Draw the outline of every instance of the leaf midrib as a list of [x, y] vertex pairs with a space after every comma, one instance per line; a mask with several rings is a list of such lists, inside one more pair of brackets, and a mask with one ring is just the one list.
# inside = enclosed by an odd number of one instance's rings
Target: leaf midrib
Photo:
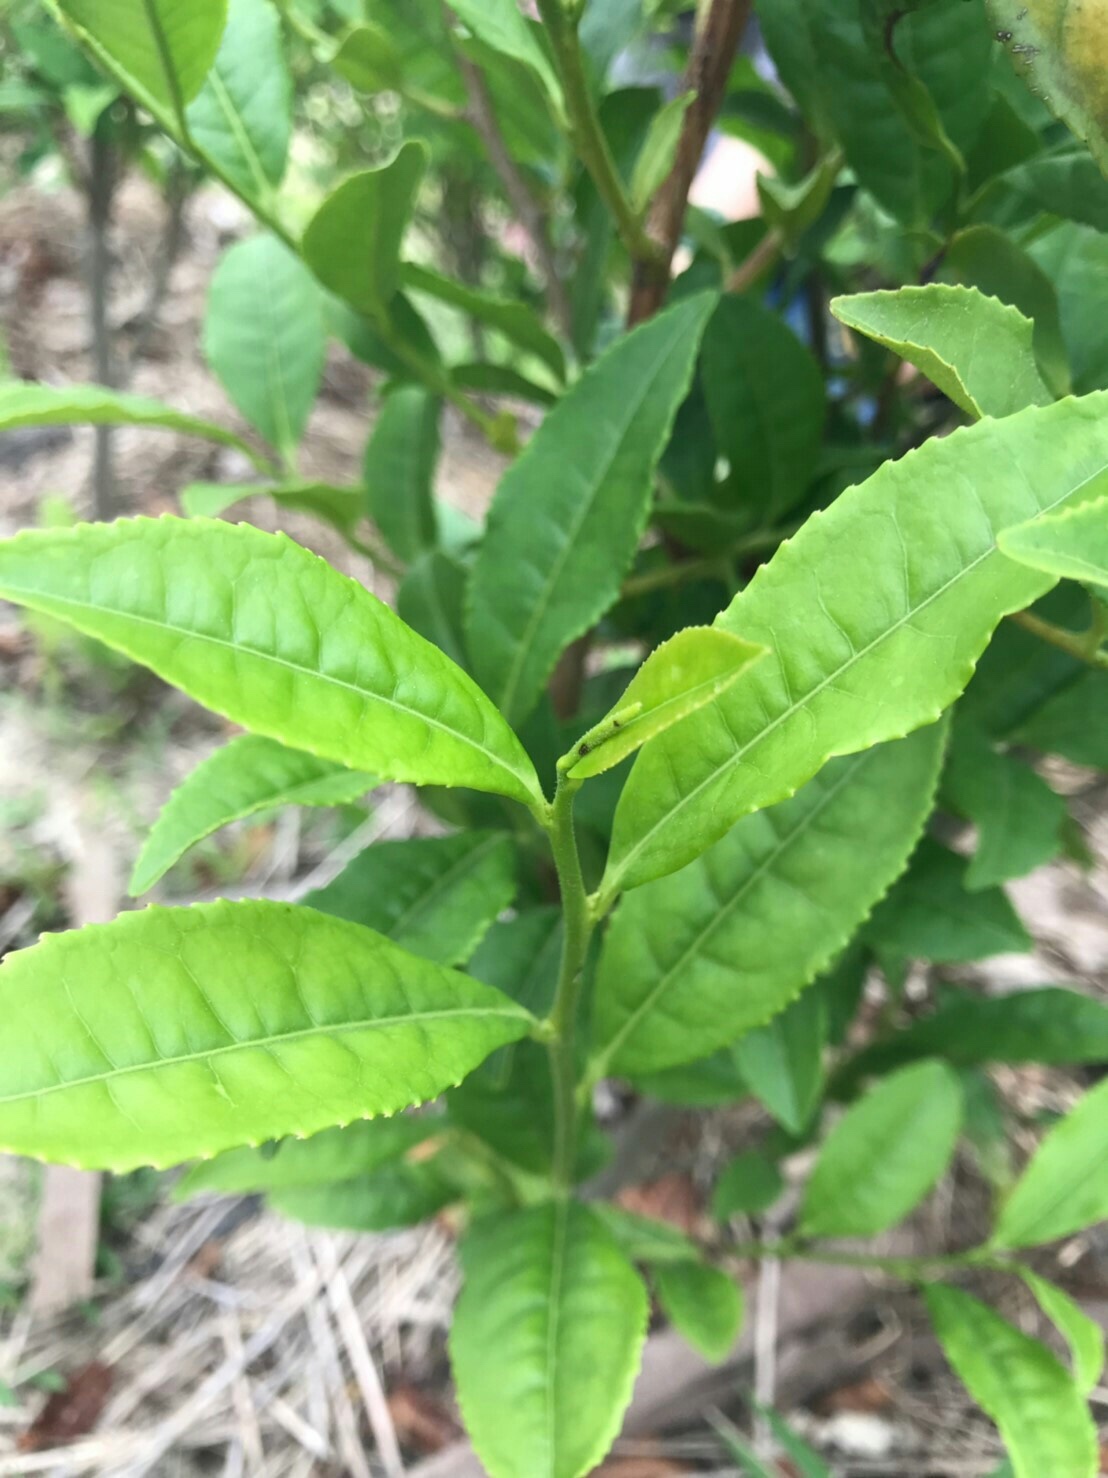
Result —
[[[656, 834], [664, 828], [705, 790], [740, 763], [747, 753], [805, 707], [859, 662], [888, 640], [987, 560], [1000, 551], [995, 533], [990, 547], [918, 605], [913, 607], [864, 647], [852, 652], [851, 657], [829, 673], [800, 699], [790, 703], [781, 714], [688, 792], [657, 821], [625, 855], [604, 892], [619, 892], [621, 879]], [[1097, 480], [1108, 466], [1106, 462], [1102, 467], [1053, 502], [1044, 506], [1034, 518], [1046, 515], [1078, 495], [1081, 490]], [[835, 757], [832, 750], [823, 761]]]
[[460, 1007], [385, 1017], [374, 1017], [328, 1025], [319, 1024], [289, 1032], [272, 1034], [199, 1051], [154, 1059], [147, 1062], [116, 1068], [15, 1094], [0, 1095], [0, 1106], [34, 1100], [38, 1101], [55, 1094], [116, 1081], [135, 1074], [151, 1073], [193, 1063], [204, 1063], [236, 1053], [256, 1051], [272, 1053], [274, 1047], [318, 1037], [328, 1039], [362, 1031], [409, 1025], [419, 1026], [432, 1021], [462, 1018], [502, 1018], [526, 1022], [528, 1015], [524, 1009], [508, 1003], [503, 1007]]
[[[111, 607], [26, 587], [5, 586], [0, 581], [0, 595], [6, 589], [15, 591], [13, 599], [23, 601], [30, 597], [55, 605], [112, 616], [176, 636], [206, 643], [231, 652], [247, 655], [355, 694], [364, 702], [378, 703], [419, 721], [474, 750], [517, 781], [529, 792], [533, 789], [522, 776], [492, 751], [459, 731], [418, 710], [334, 676], [244, 644], [230, 642], [223, 638]], [[118, 647], [146, 667], [153, 665], [121, 643]], [[276, 732], [267, 735], [284, 744], [286, 737]], [[265, 730], [251, 724], [251, 732], [265, 734]], [[320, 758], [331, 758], [320, 751]]]

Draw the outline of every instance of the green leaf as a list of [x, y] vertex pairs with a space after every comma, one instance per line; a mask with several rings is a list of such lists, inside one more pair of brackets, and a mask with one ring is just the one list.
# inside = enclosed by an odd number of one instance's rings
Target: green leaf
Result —
[[535, 1042], [521, 1042], [501, 1050], [447, 1095], [450, 1122], [478, 1137], [502, 1158], [538, 1176], [549, 1179], [553, 1156], [554, 1093], [547, 1050]]
[[1063, 1336], [1070, 1349], [1074, 1380], [1080, 1392], [1086, 1396], [1097, 1384], [1105, 1365], [1105, 1336], [1100, 1326], [1091, 1318], [1062, 1290], [1025, 1266], [1020, 1266], [1020, 1275], [1035, 1297], [1043, 1311]]
[[539, 38], [539, 32], [525, 18], [515, 0], [446, 0], [450, 7], [477, 39], [494, 51], [524, 64], [537, 76], [557, 115], [561, 115], [563, 107], [562, 88], [556, 72]]
[[239, 450], [257, 465], [264, 465], [264, 460], [237, 435], [217, 425], [188, 415], [153, 399], [109, 390], [97, 385], [72, 385], [58, 387], [28, 382], [10, 381], [0, 384], [0, 432], [31, 426], [82, 424], [146, 426], [181, 432]]
[[119, 1172], [149, 1163], [160, 1166], [287, 1134], [309, 1134], [340, 1122], [386, 1114], [435, 1097], [498, 1047], [527, 1033], [531, 1017], [501, 993], [408, 953], [375, 933], [307, 909], [264, 901], [170, 909], [153, 908], [71, 933], [51, 936], [6, 958], [0, 969], [7, 1052], [0, 1076], [0, 1141], [9, 1151]]
[[741, 1287], [724, 1272], [702, 1263], [684, 1262], [660, 1267], [654, 1272], [653, 1279], [662, 1310], [671, 1323], [690, 1345], [712, 1363], [722, 1363], [731, 1352], [743, 1323], [744, 1299]]
[[1094, 160], [1084, 148], [1067, 146], [1064, 150], [1026, 160], [1003, 174], [996, 180], [995, 188], [1015, 197], [1032, 211], [1044, 211], [1090, 226], [1101, 232], [1108, 230], [1108, 182]]
[[412, 561], [437, 543], [438, 531], [434, 500], [434, 479], [440, 451], [440, 431], [441, 401], [423, 388], [409, 385], [396, 387], [384, 397], [378, 418], [367, 446], [363, 466], [367, 511], [390, 547], [403, 561]]
[[630, 199], [635, 210], [640, 213], [645, 212], [673, 166], [684, 125], [685, 115], [696, 97], [695, 91], [687, 91], [667, 101], [654, 116], [633, 169], [630, 184]]
[[834, 298], [830, 310], [843, 324], [877, 341], [917, 367], [963, 410], [974, 417], [1005, 417], [1028, 406], [1049, 404], [1053, 398], [1041, 379], [1033, 351], [1033, 324], [1017, 310], [971, 288], [934, 284]]
[[999, 541], [1001, 550], [1012, 559], [1046, 573], [1108, 588], [1108, 498], [1102, 498], [1054, 516], [1033, 520], [1003, 533]]
[[306, 896], [306, 905], [374, 929], [412, 952], [446, 965], [466, 962], [495, 919], [512, 903], [517, 887], [514, 852], [510, 839], [504, 834], [474, 832], [454, 836], [381, 843], [365, 849], [331, 884]]
[[1010, 1455], [1015, 1478], [1093, 1478], [1097, 1470], [1097, 1441], [1092, 1419], [1076, 1385], [1056, 1357], [1039, 1342], [1022, 1333], [972, 1296], [943, 1283], [927, 1286], [925, 1295], [931, 1320], [948, 1361], [973, 1398], [998, 1427]]
[[656, 649], [638, 671], [609, 715], [592, 729], [569, 753], [577, 759], [568, 769], [570, 779], [581, 780], [606, 772], [642, 747], [651, 738], [712, 701], [729, 688], [755, 662], [765, 655], [764, 650], [714, 628], [689, 626]]
[[778, 801], [804, 783], [830, 756], [860, 750], [932, 721], [962, 691], [1000, 618], [1030, 604], [1050, 587], [1050, 578], [1018, 567], [996, 549], [997, 534], [1033, 516], [1096, 496], [1098, 479], [1108, 471], [1108, 397], [1092, 396], [981, 423], [929, 442], [845, 493], [776, 552], [714, 624], [771, 650], [740, 686], [647, 745], [634, 765], [617, 810], [603, 896], [665, 875], [695, 857], [745, 814]]
[[729, 295], [721, 301], [705, 333], [702, 361], [704, 389], [718, 454], [729, 462], [728, 497], [755, 520], [773, 521], [798, 504], [816, 472], [826, 410], [823, 379], [814, 357], [779, 316], [750, 299]]
[[587, 630], [616, 601], [623, 576], [631, 564], [649, 513], [652, 476], [690, 382], [697, 347], [715, 298], [701, 295], [684, 302], [622, 338], [588, 370], [556, 406], [498, 486], [473, 574], [467, 616], [467, 636], [476, 674], [509, 721], [519, 722], [531, 711], [563, 648]]
[[190, 0], [186, 5], [177, 0], [57, 0], [58, 8], [90, 51], [127, 85], [140, 101], [147, 101], [179, 118], [185, 103], [197, 95], [217, 55], [227, 18], [227, 0]]
[[527, 805], [542, 804], [537, 779], [521, 745], [470, 679], [361, 586], [283, 536], [267, 534], [246, 525], [168, 518], [125, 520], [58, 531], [28, 531], [0, 544], [0, 596], [53, 616], [127, 654], [214, 710], [258, 734], [384, 778], [427, 784], [464, 785], [509, 795]]
[[1084, 140], [1104, 172], [1108, 175], [1108, 86], [1104, 64], [1104, 36], [1105, 12], [1102, 4], [1071, 0], [987, 0], [989, 12], [1015, 69], [1036, 96], [1042, 98], [1054, 114], [1064, 122], [1078, 138]]
[[801, 1236], [832, 1238], [876, 1235], [903, 1220], [939, 1181], [953, 1156], [963, 1116], [962, 1090], [958, 1078], [940, 1062], [930, 1061], [907, 1067], [881, 1081], [846, 1112], [827, 1137], [806, 1188], [799, 1224]]
[[325, 287], [370, 319], [384, 317], [401, 280], [400, 251], [427, 164], [428, 154], [424, 144], [408, 140], [387, 165], [350, 176], [327, 197], [307, 227], [302, 241], [303, 258]]
[[960, 815], [978, 826], [977, 848], [964, 878], [970, 892], [993, 887], [1023, 876], [1056, 857], [1062, 849], [1063, 828], [1069, 814], [1065, 801], [1033, 769], [1013, 756], [995, 750], [979, 729], [959, 723], [956, 727], [943, 783], [944, 800]]
[[358, 90], [370, 93], [396, 89], [403, 79], [403, 58], [382, 26], [371, 24], [358, 24], [349, 28], [342, 37], [337, 51], [330, 61], [333, 69]]
[[637, 1372], [647, 1324], [648, 1302], [643, 1283], [602, 1223], [584, 1206], [565, 1200], [480, 1221], [473, 1226], [462, 1245], [464, 1283], [449, 1340], [462, 1415], [479, 1456], [493, 1478], [581, 1478], [601, 1460], [614, 1439]]
[[796, 1434], [784, 1419], [773, 1409], [755, 1401], [755, 1409], [768, 1423], [785, 1455], [790, 1460], [798, 1478], [834, 1478], [833, 1474], [818, 1454]]
[[347, 538], [353, 533], [364, 512], [364, 494], [362, 488], [347, 488], [312, 482], [291, 482], [280, 484], [226, 484], [193, 483], [180, 492], [181, 507], [191, 517], [217, 517], [244, 500], [256, 496], [268, 496], [281, 508], [307, 513], [326, 522]]
[[135, 898], [148, 890], [194, 845], [230, 823], [285, 805], [334, 806], [352, 803], [378, 785], [375, 775], [357, 772], [257, 736], [242, 736], [229, 742], [199, 764], [175, 790], [149, 833], [134, 868], [128, 890]]
[[810, 1125], [818, 1103], [823, 1083], [823, 1056], [827, 1041], [827, 1007], [825, 998], [817, 988], [805, 991], [766, 1026], [749, 1033], [737, 1042], [734, 1050], [739, 1069], [751, 1092], [786, 1130], [798, 1136]]
[[596, 984], [593, 1033], [598, 1060], [619, 1072], [650, 1072], [702, 1056], [763, 1024], [785, 1007], [835, 957], [908, 860], [933, 803], [945, 737], [942, 724], [902, 741], [834, 762], [790, 800], [743, 821], [707, 853], [674, 877], [645, 887], [623, 900], [605, 941]]
[[1108, 343], [1099, 328], [1108, 298], [1105, 275], [1108, 268], [1108, 235], [1071, 222], [1064, 222], [1034, 242], [1029, 249], [1032, 258], [1053, 285], [1059, 309], [1061, 329], [1072, 367], [1074, 387], [1080, 391], [1108, 387]]
[[613, 1203], [599, 1201], [591, 1209], [612, 1235], [622, 1250], [631, 1261], [654, 1267], [701, 1261], [701, 1251], [692, 1240], [671, 1223], [628, 1211]]
[[1061, 689], [1027, 718], [1011, 736], [1019, 743], [1029, 745], [1046, 754], [1060, 755], [1077, 764], [1108, 770], [1108, 683], [1103, 672], [1089, 670]]
[[342, 1128], [329, 1129], [305, 1139], [289, 1138], [256, 1148], [248, 1146], [236, 1147], [192, 1166], [173, 1187], [173, 1199], [182, 1201], [201, 1193], [251, 1194], [293, 1186], [315, 1186], [355, 1179], [405, 1155], [441, 1130], [441, 1119], [398, 1116], [354, 1122]]
[[779, 1198], [785, 1187], [785, 1182], [776, 1164], [766, 1156], [756, 1151], [748, 1151], [732, 1159], [721, 1173], [714, 1189], [712, 1200], [712, 1214], [719, 1220], [727, 1220], [738, 1215], [756, 1216], [768, 1210]]
[[1044, 381], [1056, 396], [1067, 395], [1072, 389], [1069, 362], [1060, 319], [1058, 297], [1050, 278], [1040, 265], [1003, 232], [991, 226], [974, 226], [954, 234], [940, 270], [954, 281], [975, 287], [982, 292], [1016, 308], [1034, 323], [1033, 338], [1035, 353]]
[[923, 839], [905, 875], [875, 911], [865, 928], [865, 938], [876, 948], [901, 959], [922, 958], [939, 964], [978, 960], [1005, 953], [1028, 951], [1033, 942], [1003, 891], [996, 887], [968, 889], [968, 862], [930, 838]]
[[1108, 1080], [1085, 1094], [1074, 1109], [1047, 1134], [1002, 1209], [992, 1241], [997, 1247], [1018, 1248], [1050, 1242], [1103, 1221], [1108, 1215]]
[[457, 1198], [458, 1192], [430, 1165], [393, 1161], [356, 1180], [310, 1185], [291, 1185], [272, 1190], [267, 1197], [268, 1205], [283, 1216], [307, 1225], [359, 1232], [379, 1232], [410, 1226], [427, 1219]]
[[518, 348], [532, 354], [549, 368], [560, 381], [564, 381], [566, 373], [565, 353], [557, 340], [544, 328], [540, 319], [527, 305], [514, 299], [500, 298], [453, 280], [422, 265], [407, 263], [401, 268], [401, 280], [404, 287], [415, 293], [422, 293], [459, 310], [469, 317], [499, 333]]
[[273, 236], [259, 235], [234, 245], [222, 258], [211, 281], [204, 330], [204, 351], [209, 364], [240, 411], [271, 445], [290, 458], [302, 439], [322, 378], [327, 338], [322, 297], [315, 281], [297, 257]]
[[920, 1057], [942, 1056], [955, 1065], [968, 1066], [995, 1062], [1057, 1064], [1095, 1063], [1108, 1059], [1108, 1005], [1069, 989], [1041, 987], [992, 998], [948, 990], [935, 1013], [895, 1033], [888, 1041], [876, 1043], [851, 1060], [851, 1079], [887, 1070], [891, 1066]]
[[438, 548], [421, 556], [409, 568], [397, 592], [396, 607], [399, 615], [417, 633], [433, 643], [462, 669], [469, 663], [464, 640], [464, 604], [468, 570], [461, 561]]
[[292, 81], [285, 58], [278, 12], [267, 0], [230, 0], [226, 27], [220, 49], [202, 87], [185, 112], [192, 143], [246, 199], [268, 204], [284, 176], [292, 127]]

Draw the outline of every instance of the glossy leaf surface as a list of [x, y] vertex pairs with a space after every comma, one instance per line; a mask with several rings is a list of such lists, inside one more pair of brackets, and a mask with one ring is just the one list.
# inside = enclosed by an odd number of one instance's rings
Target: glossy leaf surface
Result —
[[467, 636], [475, 673], [510, 722], [519, 722], [531, 711], [562, 650], [613, 605], [644, 529], [652, 495], [651, 479], [679, 406], [689, 386], [699, 341], [715, 298], [700, 295], [675, 307], [622, 339], [588, 370], [556, 406], [498, 486], [473, 574], [467, 616]]
[[308, 895], [305, 901], [311, 907], [372, 928], [413, 952], [447, 965], [466, 962], [497, 916], [510, 905], [516, 892], [515, 858], [510, 840], [504, 834], [473, 832], [454, 836], [380, 843], [366, 849], [329, 885]]
[[643, 1283], [606, 1228], [589, 1209], [573, 1202], [562, 1201], [486, 1219], [473, 1225], [462, 1248], [464, 1283], [449, 1342], [461, 1410], [477, 1451], [492, 1478], [582, 1478], [599, 1462], [615, 1437], [637, 1372], [647, 1323], [648, 1303]]
[[1108, 1082], [1103, 1082], [1085, 1094], [1075, 1108], [1047, 1134], [1001, 1210], [993, 1240], [997, 1246], [1017, 1248], [1046, 1243], [1102, 1222], [1108, 1215]]
[[606, 939], [597, 978], [593, 1030], [597, 1055], [617, 1072], [649, 1072], [703, 1056], [767, 1021], [797, 996], [836, 955], [907, 862], [932, 806], [945, 738], [943, 726], [935, 726], [903, 741], [835, 762], [788, 801], [741, 822], [711, 850], [674, 877], [651, 884], [623, 900]]
[[925, 1291], [929, 1314], [947, 1359], [976, 1402], [997, 1425], [1007, 1447], [1015, 1478], [1039, 1478], [1048, 1473], [1063, 1478], [1093, 1478], [1098, 1466], [1095, 1427], [1076, 1385], [1057, 1358], [1042, 1344], [1019, 1331], [976, 1298], [946, 1284], [932, 1284]]
[[204, 330], [204, 349], [207, 360], [239, 410], [272, 446], [290, 456], [301, 441], [322, 377], [327, 338], [322, 297], [317, 284], [298, 258], [274, 237], [262, 234], [236, 244], [223, 256], [211, 281]]
[[962, 1092], [957, 1077], [940, 1062], [930, 1061], [908, 1067], [882, 1080], [847, 1111], [825, 1140], [806, 1190], [800, 1217], [801, 1234], [813, 1237], [872, 1236], [897, 1224], [915, 1208], [944, 1173], [953, 1155], [963, 1116]]
[[[608, 717], [595, 727], [606, 732], [602, 742], [590, 745], [588, 735], [572, 752], [579, 756], [567, 771], [572, 779], [582, 780], [609, 770], [642, 747], [650, 739], [720, 696], [755, 662], [764, 655], [763, 650], [715, 627], [688, 627], [657, 648], [638, 671]], [[631, 713], [609, 733], [619, 713]]]
[[971, 417], [1004, 417], [1029, 406], [1049, 404], [1053, 398], [1039, 374], [1033, 347], [1034, 324], [1016, 309], [971, 288], [934, 284], [834, 298], [830, 309], [843, 324], [875, 340], [914, 365]]
[[961, 692], [1000, 618], [1033, 602], [1050, 587], [1051, 579], [1020, 568], [997, 550], [997, 534], [1037, 514], [1089, 499], [1108, 468], [1108, 398], [1095, 395], [959, 430], [885, 466], [804, 526], [758, 573], [715, 624], [771, 649], [740, 686], [648, 745], [636, 761], [618, 808], [604, 893], [662, 876], [689, 861], [748, 812], [773, 804], [805, 781], [832, 755], [859, 750], [930, 722]]
[[1001, 537], [1000, 546], [1005, 554], [1021, 563], [1053, 575], [1108, 588], [1108, 498], [1102, 498], [1050, 517], [1031, 521], [1005, 532]]
[[333, 806], [354, 802], [379, 784], [374, 775], [349, 769], [258, 736], [244, 736], [234, 739], [200, 763], [175, 790], [148, 835], [135, 866], [128, 889], [134, 897], [146, 892], [195, 844], [231, 822], [286, 805]]
[[360, 585], [287, 539], [242, 525], [164, 518], [125, 520], [55, 532], [29, 531], [0, 545], [0, 596], [57, 617], [140, 661], [202, 703], [255, 732], [383, 778], [502, 791], [528, 804], [538, 799], [538, 780], [518, 741], [471, 680]]
[[435, 1097], [503, 1043], [526, 1034], [530, 1017], [502, 994], [402, 950], [377, 934], [311, 910], [263, 901], [148, 910], [58, 936], [8, 956], [0, 970], [8, 1049], [0, 1081], [0, 1144], [13, 1151], [92, 1168], [128, 1169], [145, 1164], [164, 1166], [231, 1147], [386, 1113]]

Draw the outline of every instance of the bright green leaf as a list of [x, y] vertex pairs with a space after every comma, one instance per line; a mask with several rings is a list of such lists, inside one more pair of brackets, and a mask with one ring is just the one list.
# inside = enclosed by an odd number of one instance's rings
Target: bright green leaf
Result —
[[1039, 1245], [1098, 1224], [1108, 1218], [1108, 1082], [1102, 1082], [1083, 1097], [1075, 1108], [1059, 1123], [1046, 1136], [1002, 1208], [993, 1239], [996, 1246], [1014, 1248]]
[[357, 1121], [341, 1128], [328, 1129], [304, 1139], [288, 1138], [258, 1147], [244, 1146], [231, 1149], [190, 1167], [173, 1188], [174, 1200], [184, 1200], [201, 1193], [251, 1194], [292, 1186], [322, 1185], [354, 1179], [408, 1153], [441, 1130], [441, 1119], [398, 1115], [392, 1118]]
[[[688, 627], [656, 649], [638, 671], [608, 717], [592, 728], [590, 735], [604, 730], [605, 738], [590, 745], [588, 734], [570, 753], [579, 757], [567, 770], [571, 779], [582, 780], [609, 770], [643, 746], [650, 739], [719, 696], [737, 680], [765, 651], [729, 634], [710, 627]], [[618, 722], [619, 713], [634, 710], [623, 722]]]
[[744, 1299], [741, 1287], [727, 1274], [706, 1264], [688, 1261], [659, 1267], [652, 1275], [661, 1308], [671, 1323], [690, 1345], [712, 1363], [720, 1363], [726, 1359], [734, 1346], [743, 1322]]
[[933, 283], [923, 287], [906, 287], [895, 291], [866, 293], [832, 299], [831, 310], [842, 323], [883, 345], [918, 368], [969, 416], [1005, 417], [1030, 405], [1048, 405], [1053, 398], [1041, 379], [1033, 351], [1033, 324], [1017, 310], [971, 288]]
[[1004, 532], [999, 541], [1001, 550], [1012, 559], [1053, 575], [1108, 588], [1108, 498], [1103, 498], [1050, 517], [1034, 520]]
[[876, 1235], [903, 1220], [935, 1185], [951, 1162], [961, 1125], [963, 1110], [962, 1091], [957, 1077], [940, 1062], [930, 1061], [905, 1068], [881, 1081], [849, 1109], [827, 1137], [805, 1191], [799, 1226], [804, 1237], [834, 1238]]
[[223, 256], [211, 281], [204, 330], [204, 352], [209, 363], [239, 410], [273, 447], [290, 457], [301, 440], [322, 378], [327, 339], [322, 298], [317, 285], [298, 258], [274, 237], [262, 234], [236, 244]]
[[931, 441], [843, 494], [764, 564], [715, 624], [771, 649], [740, 686], [647, 745], [634, 765], [617, 810], [604, 895], [665, 875], [687, 862], [751, 811], [772, 804], [804, 783], [831, 755], [860, 750], [934, 720], [968, 683], [975, 663], [1003, 615], [1027, 606], [1051, 587], [1050, 578], [1017, 566], [996, 548], [998, 533], [1037, 514], [1093, 498], [1108, 467], [1108, 396], [1096, 395], [981, 423]]
[[385, 396], [364, 456], [363, 471], [367, 511], [394, 553], [409, 562], [436, 545], [438, 531], [434, 500], [434, 480], [440, 449], [441, 401], [420, 386], [398, 386]]
[[71, 933], [50, 936], [6, 958], [0, 970], [7, 1052], [0, 1076], [0, 1142], [11, 1151], [93, 1168], [125, 1170], [149, 1163], [161, 1166], [282, 1135], [307, 1134], [350, 1120], [390, 1113], [436, 1096], [501, 1045], [527, 1033], [530, 1017], [501, 993], [404, 951], [375, 933], [310, 910], [266, 901], [141, 911]]
[[825, 393], [822, 375], [814, 358], [779, 315], [750, 299], [729, 295], [721, 301], [705, 333], [702, 361], [704, 389], [718, 454], [729, 463], [728, 498], [753, 521], [776, 519], [800, 503], [816, 471], [825, 417]]
[[357, 772], [257, 736], [244, 736], [234, 739], [200, 763], [174, 791], [149, 834], [136, 863], [128, 889], [133, 897], [146, 892], [194, 845], [229, 823], [286, 805], [333, 806], [351, 803], [376, 787], [377, 778], [365, 772]]
[[648, 1301], [642, 1281], [602, 1223], [584, 1205], [564, 1200], [488, 1219], [474, 1224], [462, 1246], [464, 1282], [450, 1338], [450, 1352], [463, 1416], [478, 1454], [493, 1478], [581, 1478], [601, 1460], [616, 1435], [638, 1368], [647, 1323]]
[[599, 1058], [618, 1072], [650, 1072], [702, 1056], [763, 1024], [784, 1008], [841, 950], [864, 917], [905, 866], [932, 806], [946, 734], [941, 724], [902, 741], [834, 762], [790, 800], [743, 821], [709, 851], [675, 876], [645, 887], [623, 900], [605, 942], [596, 984], [593, 1035]]
[[430, 1164], [410, 1164], [401, 1160], [392, 1161], [357, 1179], [310, 1185], [289, 1185], [275, 1189], [267, 1195], [268, 1205], [283, 1216], [307, 1225], [359, 1232], [380, 1232], [414, 1225], [434, 1215], [457, 1197], [458, 1193]]
[[306, 896], [306, 905], [374, 929], [409, 950], [445, 965], [466, 962], [496, 917], [512, 903], [517, 887], [514, 852], [509, 838], [503, 834], [474, 832], [453, 836], [380, 843], [364, 850], [331, 884]]
[[977, 1299], [946, 1284], [931, 1284], [925, 1291], [929, 1315], [947, 1359], [976, 1402], [996, 1424], [1007, 1447], [1016, 1478], [1094, 1478], [1098, 1464], [1096, 1433], [1090, 1414], [1075, 1384], [1056, 1357], [1039, 1342], [1022, 1333]]
[[1106, 65], [1105, 39], [1108, 10], [1101, 0], [1010, 0], [987, 0], [990, 16], [1018, 74], [1080, 140], [1084, 140], [1104, 171], [1108, 174], [1108, 69]]
[[1033, 943], [1004, 892], [999, 887], [968, 889], [968, 866], [966, 860], [930, 838], [923, 839], [906, 873], [876, 910], [864, 929], [867, 942], [889, 955], [903, 959], [921, 958], [938, 964], [978, 960], [1005, 953], [1029, 951]]
[[685, 115], [696, 97], [695, 91], [689, 91], [678, 95], [663, 104], [652, 120], [633, 170], [630, 183], [630, 196], [633, 207], [640, 213], [645, 211], [669, 174], [674, 162], [683, 130]]
[[191, 696], [248, 729], [325, 758], [390, 779], [488, 789], [534, 806], [540, 799], [538, 781], [521, 745], [470, 679], [361, 586], [283, 536], [267, 534], [243, 524], [164, 518], [126, 520], [59, 531], [28, 531], [0, 544], [0, 596], [59, 618], [143, 663]]
[[531, 711], [562, 650], [585, 631], [614, 603], [643, 531], [650, 506], [653, 473], [690, 382], [698, 344], [715, 298], [703, 295], [684, 302], [619, 340], [564, 396], [499, 484], [472, 578], [466, 631], [475, 672], [508, 720], [518, 722]]
[[327, 197], [306, 229], [302, 244], [304, 259], [322, 283], [344, 301], [371, 319], [383, 317], [400, 283], [400, 250], [427, 163], [427, 148], [421, 143], [408, 141], [387, 165], [350, 176]]
[[726, 1220], [737, 1215], [757, 1216], [769, 1209], [777, 1200], [785, 1188], [785, 1182], [776, 1164], [766, 1156], [754, 1150], [740, 1154], [732, 1159], [721, 1173], [714, 1189], [712, 1200], [712, 1213], [718, 1220]]
[[251, 447], [233, 433], [212, 423], [196, 418], [149, 398], [110, 390], [97, 385], [52, 386], [29, 382], [10, 381], [0, 384], [0, 432], [31, 426], [83, 424], [96, 425], [129, 425], [153, 427], [185, 433], [242, 451], [257, 465], [262, 461]]
[[1100, 1326], [1091, 1318], [1062, 1290], [1023, 1265], [1019, 1273], [1035, 1297], [1043, 1311], [1063, 1336], [1070, 1349], [1074, 1378], [1080, 1392], [1086, 1395], [1097, 1385], [1105, 1365], [1105, 1336]]
[[407, 262], [401, 269], [401, 284], [410, 291], [423, 294], [458, 309], [469, 317], [499, 333], [518, 348], [532, 354], [547, 366], [559, 380], [565, 380], [566, 368], [564, 352], [558, 342], [543, 326], [537, 314], [525, 304], [513, 299], [499, 298], [475, 288], [455, 281], [422, 265]]
[[825, 997], [817, 988], [809, 988], [765, 1026], [748, 1033], [737, 1042], [734, 1049], [739, 1070], [751, 1092], [787, 1131], [801, 1135], [812, 1121], [823, 1083], [823, 1056], [827, 1041], [827, 1009]]
[[217, 55], [227, 18], [227, 0], [122, 0], [57, 0], [58, 8], [75, 29], [81, 41], [142, 101], [148, 100], [178, 120], [186, 103], [197, 95]]
[[227, 23], [220, 49], [200, 92], [187, 107], [186, 118], [190, 136], [197, 149], [246, 199], [267, 203], [284, 176], [292, 125], [292, 81], [285, 57], [279, 15], [269, 0], [230, 0]]

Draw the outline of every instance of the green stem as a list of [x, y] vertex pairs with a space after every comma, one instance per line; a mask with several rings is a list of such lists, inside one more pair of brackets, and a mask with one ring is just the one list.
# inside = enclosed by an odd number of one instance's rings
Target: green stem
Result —
[[594, 926], [581, 868], [573, 821], [573, 801], [581, 782], [573, 782], [562, 775], [550, 811], [549, 834], [561, 892], [564, 920], [564, 937], [560, 972], [553, 1007], [547, 1023], [550, 1033], [547, 1043], [554, 1090], [554, 1145], [552, 1177], [557, 1194], [567, 1196], [573, 1184], [577, 1141], [578, 1107], [576, 1050], [577, 1042], [577, 1022], [585, 961]]
[[625, 190], [597, 113], [585, 68], [577, 31], [577, 6], [572, 15], [561, 0], [537, 0], [537, 7], [547, 32], [564, 93], [570, 133], [575, 150], [612, 215], [625, 247], [634, 262], [657, 264], [662, 260], [661, 247], [648, 235], [643, 221], [635, 210]]
[[1030, 611], [1025, 610], [1011, 615], [1011, 620], [1043, 641], [1092, 666], [1108, 670], [1108, 653], [1100, 650], [1104, 635], [1102, 620], [1096, 619], [1089, 631], [1082, 633], [1073, 633], [1042, 619]]

